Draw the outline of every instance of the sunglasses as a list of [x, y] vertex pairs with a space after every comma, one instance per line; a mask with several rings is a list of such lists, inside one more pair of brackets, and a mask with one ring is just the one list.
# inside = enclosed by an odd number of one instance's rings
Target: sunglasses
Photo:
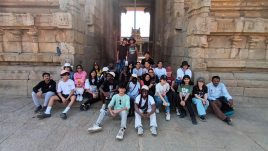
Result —
[[121, 99], [120, 98], [119, 103], [121, 106], [122, 104]]

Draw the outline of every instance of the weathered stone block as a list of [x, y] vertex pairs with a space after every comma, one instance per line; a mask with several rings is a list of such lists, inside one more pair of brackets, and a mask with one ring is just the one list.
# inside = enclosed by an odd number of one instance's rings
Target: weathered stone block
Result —
[[19, 95], [26, 96], [27, 94], [27, 80], [0, 80], [0, 95]]
[[226, 36], [210, 36], [208, 44], [209, 48], [222, 48], [220, 49], [225, 48], [231, 48], [231, 42], [230, 37]]
[[231, 49], [217, 48], [209, 48], [205, 49], [205, 58], [221, 58], [226, 59], [230, 58]]
[[264, 49], [251, 49], [250, 48], [249, 53], [248, 59], [266, 59], [266, 50]]
[[222, 79], [221, 82], [222, 82], [228, 87], [237, 87], [237, 81], [235, 80], [228, 80]]
[[205, 49], [203, 48], [190, 48], [188, 49], [189, 55], [189, 57], [194, 58], [204, 58], [204, 53]]
[[211, 72], [209, 73], [210, 79], [214, 76], [218, 76], [222, 79], [227, 80], [235, 80], [234, 74], [233, 73], [219, 72]]
[[256, 80], [237, 80], [237, 85], [241, 87], [256, 88], [268, 88], [268, 81]]
[[58, 44], [56, 43], [39, 43], [39, 51], [43, 53], [48, 53], [48, 52], [52, 53], [56, 53], [56, 48]]
[[268, 92], [268, 88], [245, 88], [244, 95], [244, 96], [257, 97], [266, 97], [267, 98], [268, 97], [268, 93], [266, 92]]
[[259, 80], [268, 81], [268, 75], [267, 77], [268, 73], [267, 72], [251, 73], [246, 72], [248, 73], [241, 73], [235, 72], [237, 73], [234, 73], [235, 78], [239, 80], [257, 80], [257, 81]]
[[0, 79], [3, 80], [28, 80], [29, 76], [29, 72], [25, 71], [18, 70], [16, 71], [0, 71]]
[[227, 89], [229, 92], [231, 96], [243, 96], [244, 94], [244, 87], [228, 87]]
[[207, 67], [213, 67], [217, 68], [222, 67], [245, 67], [245, 64], [246, 62], [242, 60], [225, 59], [217, 59], [219, 60], [211, 59], [206, 59], [207, 65]]

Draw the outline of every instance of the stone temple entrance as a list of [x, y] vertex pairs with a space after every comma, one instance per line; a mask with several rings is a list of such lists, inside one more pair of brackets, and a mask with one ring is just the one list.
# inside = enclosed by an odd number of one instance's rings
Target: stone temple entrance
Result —
[[[155, 60], [163, 60], [165, 65], [171, 65], [175, 71], [183, 60], [187, 60], [190, 64], [196, 78], [203, 75], [208, 82], [212, 75], [219, 75], [229, 88], [236, 100], [245, 101], [267, 101], [268, 79], [268, 42], [268, 0], [238, 0], [234, 1], [224, 0], [137, 0], [137, 6], [145, 7], [151, 16], [151, 24], [149, 41], [152, 41], [151, 52]], [[20, 0], [1, 0], [0, 6], [0, 94], [29, 95], [32, 87], [40, 78], [41, 72], [46, 71], [51, 72], [55, 80], [59, 79], [58, 72], [64, 62], [69, 62], [73, 64], [81, 64], [89, 71], [94, 61], [104, 64], [114, 61], [116, 48], [120, 39], [120, 14], [125, 7], [133, 7], [133, 0]]]

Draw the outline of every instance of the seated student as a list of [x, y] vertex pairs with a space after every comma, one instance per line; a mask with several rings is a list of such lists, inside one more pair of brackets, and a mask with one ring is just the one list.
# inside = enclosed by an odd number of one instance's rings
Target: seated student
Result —
[[167, 73], [167, 82], [170, 86], [170, 88], [168, 92], [167, 93], [168, 101], [169, 99], [171, 107], [173, 107], [175, 110], [178, 117], [180, 114], [179, 108], [178, 95], [176, 92], [175, 87], [175, 79], [172, 75], [172, 69], [169, 65], [166, 69]]
[[69, 79], [74, 80], [74, 72], [73, 71], [70, 63], [65, 63], [63, 69], [64, 70], [68, 71], [70, 73], [69, 78]]
[[224, 84], [220, 82], [220, 77], [218, 76], [213, 76], [212, 79], [212, 83], [211, 81], [208, 85], [207, 83], [208, 91], [208, 99], [212, 108], [214, 112], [217, 117], [225, 122], [229, 125], [233, 125], [232, 124], [231, 118], [224, 114], [222, 110], [223, 105], [227, 105], [228, 108], [232, 108], [233, 106], [233, 100], [226, 88]]
[[[48, 104], [48, 102], [51, 96], [55, 95], [56, 89], [56, 82], [50, 78], [50, 74], [45, 72], [45, 73], [42, 74], [43, 79], [44, 80], [40, 82], [35, 86], [33, 87], [32, 96], [32, 98], [36, 108], [35, 108], [34, 112], [36, 113], [42, 109], [45, 110]], [[43, 105], [43, 109], [42, 107], [39, 100], [43, 95], [45, 97]]]
[[148, 73], [151, 68], [151, 64], [147, 61], [146, 61], [144, 66], [143, 69], [143, 74], [144, 74]]
[[141, 65], [142, 64], [144, 66], [145, 66], [145, 62], [147, 62], [151, 65], [154, 65], [154, 60], [150, 57], [150, 53], [147, 51], [146, 53], [145, 51], [144, 57], [146, 58], [142, 59]]
[[184, 108], [184, 106], [186, 106], [189, 112], [191, 118], [192, 124], [196, 125], [197, 123], [195, 116], [195, 114], [192, 105], [192, 100], [191, 96], [193, 87], [192, 86], [191, 80], [189, 75], [185, 75], [182, 80], [183, 81], [181, 85], [180, 85], [178, 89], [180, 101], [179, 107], [181, 112], [180, 117], [183, 118], [186, 116], [186, 112]]
[[197, 83], [193, 88], [193, 96], [192, 101], [194, 105], [195, 103], [197, 110], [198, 114], [200, 118], [202, 121], [206, 121], [206, 109], [207, 109], [209, 105], [209, 101], [207, 100], [208, 90], [206, 84], [205, 86], [205, 82], [204, 78], [201, 77], [197, 79]]
[[120, 80], [120, 83], [124, 84], [126, 87], [130, 79], [131, 75], [128, 71], [128, 67], [126, 65], [123, 69], [123, 70], [120, 75], [119, 82]]
[[84, 70], [83, 72], [83, 68], [82, 65], [77, 65], [76, 68], [76, 72], [74, 74], [74, 80], [76, 88], [76, 91], [75, 92], [77, 101], [81, 102], [83, 99], [84, 88], [87, 75], [87, 74]]
[[51, 117], [51, 111], [53, 104], [57, 101], [61, 103], [68, 104], [64, 111], [60, 114], [60, 117], [63, 119], [67, 119], [67, 113], [70, 109], [70, 108], [75, 101], [76, 98], [74, 94], [75, 85], [73, 80], [69, 79], [69, 72], [65, 70], [62, 70], [61, 73], [62, 80], [59, 81], [57, 91], [57, 95], [50, 98], [48, 106], [45, 111], [45, 112], [37, 116], [39, 119], [43, 119], [49, 117]]
[[107, 67], [103, 67], [102, 69], [102, 73], [99, 79], [98, 78], [99, 82], [99, 86], [101, 86], [102, 85], [105, 80], [106, 82], [106, 76], [108, 71], [109, 73], [109, 68]]
[[158, 61], [157, 66], [158, 67], [154, 68], [154, 71], [158, 78], [159, 78], [163, 75], [167, 75], [166, 69], [162, 67], [164, 66], [163, 65], [162, 61]]
[[103, 103], [104, 104], [105, 104], [107, 99], [111, 99], [111, 97], [117, 90], [117, 84], [115, 80], [114, 81], [115, 73], [113, 72], [108, 72], [106, 76], [106, 79], [100, 87], [99, 89], [100, 93], [100, 97]]
[[130, 105], [129, 116], [134, 116], [134, 106], [135, 98], [139, 95], [139, 91], [141, 87], [136, 74], [132, 74], [130, 82], [128, 83], [127, 90], [127, 95], [130, 96]]
[[187, 61], [183, 61], [181, 66], [177, 71], [176, 84], [179, 85], [182, 83], [182, 78], [183, 80], [184, 75], [188, 75], [191, 79], [192, 75], [192, 72], [189, 68], [190, 66]]
[[86, 81], [85, 86], [85, 90], [86, 90], [84, 94], [86, 98], [89, 98], [84, 103], [80, 105], [80, 110], [84, 111], [88, 110], [91, 105], [92, 104], [98, 101], [99, 97], [98, 85], [98, 81], [97, 74], [95, 70], [92, 70], [90, 73], [89, 77]]
[[127, 89], [123, 86], [125, 85], [120, 85], [119, 88], [119, 94], [114, 95], [108, 105], [108, 112], [105, 103], [102, 107], [100, 111], [100, 114], [97, 120], [93, 126], [89, 128], [88, 129], [89, 132], [94, 132], [102, 130], [102, 128], [101, 126], [106, 115], [107, 117], [108, 115], [109, 114], [111, 115], [109, 116], [115, 117], [119, 115], [121, 118], [121, 124], [120, 129], [116, 137], [117, 139], [122, 140], [124, 135], [125, 130], [126, 128], [128, 111], [130, 107], [130, 100], [129, 96], [125, 94], [126, 90]]
[[143, 133], [142, 118], [150, 118], [150, 128], [152, 135], [157, 135], [157, 124], [155, 111], [156, 109], [155, 102], [152, 96], [149, 95], [149, 87], [145, 85], [141, 87], [141, 94], [136, 97], [135, 102], [135, 127], [137, 130], [138, 135], [143, 135]]
[[152, 82], [155, 82], [156, 84], [159, 83], [160, 80], [157, 76], [157, 74], [156, 76], [153, 69], [149, 69], [148, 72], [151, 78]]
[[140, 81], [141, 85], [141, 86], [145, 85], [149, 87], [149, 95], [154, 96], [155, 92], [155, 87], [156, 83], [153, 81], [152, 81], [150, 76], [147, 72], [145, 75], [144, 73], [142, 80]]
[[100, 79], [102, 72], [102, 71], [99, 65], [95, 62], [91, 71], [94, 70], [96, 72], [98, 80]]
[[168, 90], [169, 92], [170, 87], [166, 80], [167, 80], [167, 76], [163, 75], [160, 78], [160, 82], [156, 85], [155, 100], [157, 108], [156, 111], [156, 113], [159, 113], [159, 108], [163, 105], [165, 106], [166, 114], [166, 120], [169, 121], [170, 119], [170, 104], [166, 94], [167, 94]]
[[128, 66], [128, 72], [130, 75], [133, 74], [133, 68], [134, 70], [133, 63], [129, 63]]
[[143, 68], [141, 68], [141, 63], [139, 62], [136, 63], [136, 68], [133, 69], [133, 74], [137, 74], [138, 78], [141, 79], [143, 74]]

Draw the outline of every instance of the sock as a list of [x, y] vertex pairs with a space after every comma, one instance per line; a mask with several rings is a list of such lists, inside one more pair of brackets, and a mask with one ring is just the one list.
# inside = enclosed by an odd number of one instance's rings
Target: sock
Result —
[[64, 111], [61, 113], [67, 113], [70, 109], [69, 105], [68, 107], [66, 107]]
[[50, 114], [52, 107], [48, 106], [46, 109], [45, 114]]

